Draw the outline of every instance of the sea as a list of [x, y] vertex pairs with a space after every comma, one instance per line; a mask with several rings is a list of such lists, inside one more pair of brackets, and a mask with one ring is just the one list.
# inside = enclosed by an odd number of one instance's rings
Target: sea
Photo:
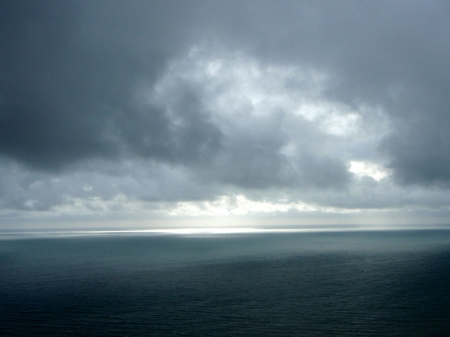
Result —
[[279, 231], [203, 232], [112, 231], [0, 232], [0, 336], [392, 336], [450, 336], [450, 230], [443, 229], [429, 230], [412, 230]]

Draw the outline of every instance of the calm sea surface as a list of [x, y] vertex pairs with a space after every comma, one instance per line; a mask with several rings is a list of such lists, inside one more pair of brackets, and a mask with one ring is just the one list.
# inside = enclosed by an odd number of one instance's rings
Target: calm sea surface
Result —
[[174, 235], [101, 235], [65, 237], [3, 238], [0, 242], [0, 336], [450, 336], [450, 230], [399, 231], [244, 234], [190, 236]]

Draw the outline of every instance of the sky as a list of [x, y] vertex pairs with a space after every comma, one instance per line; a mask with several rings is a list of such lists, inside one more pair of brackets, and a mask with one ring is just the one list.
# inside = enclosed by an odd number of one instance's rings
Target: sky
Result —
[[170, 226], [176, 224], [204, 224], [211, 226], [334, 224], [420, 224], [428, 226], [450, 222], [450, 1], [327, 1], [203, 0], [126, 1], [2, 0], [0, 8], [0, 228], [68, 226]]

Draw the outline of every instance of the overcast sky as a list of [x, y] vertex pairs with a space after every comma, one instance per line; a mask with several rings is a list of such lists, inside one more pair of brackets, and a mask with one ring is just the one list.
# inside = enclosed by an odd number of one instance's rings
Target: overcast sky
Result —
[[30, 225], [43, 227], [50, 223], [86, 225], [151, 225], [185, 219], [235, 224], [247, 219], [275, 224], [289, 218], [290, 224], [361, 221], [385, 223], [412, 222], [428, 224], [450, 220], [450, 1], [247, 1], [165, 1], [32, 1], [4, 0], [0, 2], [0, 220], [3, 227]]

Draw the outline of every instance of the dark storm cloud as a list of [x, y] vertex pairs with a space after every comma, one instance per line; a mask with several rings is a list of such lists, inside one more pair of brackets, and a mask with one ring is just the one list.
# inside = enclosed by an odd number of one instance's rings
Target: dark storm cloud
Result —
[[154, 158], [173, 163], [180, 163], [192, 165], [200, 165], [216, 154], [221, 148], [221, 133], [217, 126], [209, 121], [209, 112], [204, 110], [195, 93], [188, 88], [180, 91], [178, 97], [171, 97], [174, 107], [171, 118], [165, 112], [164, 107], [143, 107], [138, 111], [128, 110], [123, 113], [116, 126], [118, 133], [122, 133], [123, 138], [127, 145], [128, 150], [144, 158]]
[[403, 122], [404, 125], [399, 126], [398, 133], [391, 135], [384, 140], [380, 147], [380, 151], [386, 151], [392, 158], [390, 165], [395, 173], [394, 178], [401, 184], [413, 184], [443, 186], [448, 187], [450, 182], [450, 141], [449, 132], [450, 124], [448, 121], [440, 123], [436, 120], [432, 120], [432, 116], [424, 116], [418, 120]]
[[1, 33], [2, 44], [8, 47], [1, 50], [2, 72], [0, 87], [1, 106], [0, 121], [0, 148], [2, 153], [16, 159], [36, 167], [47, 169], [57, 168], [72, 161], [89, 156], [106, 155], [113, 149], [99, 135], [102, 131], [102, 119], [91, 110], [104, 98], [101, 94], [108, 82], [96, 83], [96, 79], [104, 75], [96, 67], [109, 59], [103, 56], [104, 60], [95, 57], [95, 51], [87, 55], [76, 46], [76, 42], [72, 41], [78, 13], [72, 2], [4, 1], [1, 5]]
[[[114, 159], [119, 157], [121, 150], [132, 151], [141, 156], [176, 162], [196, 159], [209, 149], [209, 142], [217, 143], [215, 132], [189, 102], [185, 98], [182, 126], [174, 126], [164, 110], [153, 107], [138, 107], [134, 102], [134, 91], [141, 80], [151, 83], [164, 66], [166, 57], [176, 49], [169, 37], [176, 39], [176, 32], [170, 33], [171, 24], [160, 25], [167, 18], [163, 12], [173, 13], [170, 4], [137, 2], [132, 4], [130, 13], [124, 3], [99, 2], [91, 6], [86, 2], [56, 1], [4, 1], [1, 5], [1, 33], [2, 49], [0, 58], [2, 73], [0, 80], [0, 152], [33, 167], [48, 170], [59, 169], [79, 160], [95, 157]], [[99, 15], [86, 23], [85, 5]], [[182, 12], [180, 4], [172, 18], [184, 22], [179, 16]], [[103, 17], [96, 5], [109, 12], [110, 16]], [[136, 19], [141, 9], [149, 16]]]

